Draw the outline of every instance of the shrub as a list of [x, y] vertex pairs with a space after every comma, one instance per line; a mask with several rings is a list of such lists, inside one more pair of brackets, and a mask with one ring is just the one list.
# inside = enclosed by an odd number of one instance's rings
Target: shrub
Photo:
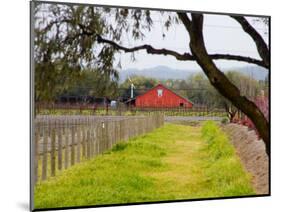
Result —
[[228, 121], [228, 118], [223, 118], [221, 121], [222, 124], [224, 124], [228, 123], [229, 119]]
[[113, 146], [112, 151], [113, 152], [122, 151], [126, 149], [128, 145], [128, 143], [122, 142], [118, 143], [117, 144]]
[[234, 153], [234, 149], [230, 143], [227, 137], [219, 128], [216, 123], [212, 121], [207, 121], [209, 122], [204, 123], [202, 130], [202, 135], [204, 140], [206, 140], [207, 144], [206, 148], [208, 149], [209, 155], [212, 159], [216, 160], [222, 157], [226, 157], [230, 156]]

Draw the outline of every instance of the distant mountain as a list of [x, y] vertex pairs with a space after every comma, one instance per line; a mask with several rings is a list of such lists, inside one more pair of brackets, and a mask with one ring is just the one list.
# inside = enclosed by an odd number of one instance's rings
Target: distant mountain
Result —
[[265, 80], [268, 75], [269, 71], [266, 69], [262, 67], [256, 66], [246, 66], [244, 67], [243, 67], [227, 69], [227, 71], [236, 71], [242, 73], [243, 73], [248, 76], [252, 76], [254, 79], [259, 80]]
[[126, 69], [119, 72], [120, 82], [124, 82], [127, 78], [129, 76], [135, 75], [139, 76], [143, 76], [147, 77], [154, 78], [162, 80], [169, 79], [186, 79], [190, 76], [195, 73], [198, 73], [198, 71], [194, 70], [187, 70], [179, 69], [175, 69], [165, 66], [156, 66], [156, 67], [145, 69]]
[[[156, 67], [144, 69], [126, 69], [119, 72], [120, 82], [120, 83], [124, 82], [127, 78], [129, 76], [135, 75], [139, 76], [143, 76], [162, 80], [169, 79], [186, 79], [192, 75], [201, 72], [200, 70], [193, 70], [175, 69], [165, 66], [156, 66]], [[240, 73], [243, 73], [248, 76], [252, 76], [254, 79], [259, 80], [265, 80], [268, 75], [268, 70], [264, 68], [257, 66], [247, 66], [243, 67], [236, 67], [224, 69], [222, 70], [223, 72], [232, 71], [236, 71]]]

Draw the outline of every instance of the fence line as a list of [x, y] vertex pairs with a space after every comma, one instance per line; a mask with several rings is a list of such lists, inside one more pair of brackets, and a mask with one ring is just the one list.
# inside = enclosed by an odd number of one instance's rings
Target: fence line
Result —
[[37, 116], [35, 123], [34, 149], [35, 151], [34, 172], [35, 182], [47, 180], [46, 179], [51, 176], [56, 176], [57, 172], [61, 170], [66, 169], [82, 161], [87, 160], [110, 149], [115, 144], [120, 141], [126, 141], [131, 138], [140, 135], [150, 132], [154, 129], [163, 125], [164, 121], [163, 115], [159, 114], [155, 114], [151, 116], [133, 116], [127, 117], [115, 116], [109, 117], [99, 116]]
[[37, 114], [44, 114], [48, 115], [53, 114], [58, 114], [56, 113], [67, 115], [83, 115], [81, 114], [93, 115], [147, 115], [155, 113], [162, 113], [167, 116], [222, 116], [226, 115], [225, 109], [219, 108], [209, 108], [206, 106], [196, 105], [192, 108], [178, 107], [141, 107], [127, 106], [121, 105], [118, 107], [95, 106], [94, 104], [37, 104], [36, 109], [37, 107]]

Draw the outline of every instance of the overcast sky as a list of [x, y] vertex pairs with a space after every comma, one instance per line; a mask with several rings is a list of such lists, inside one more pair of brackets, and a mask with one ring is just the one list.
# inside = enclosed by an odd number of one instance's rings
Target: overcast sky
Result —
[[[260, 59], [254, 42], [249, 35], [244, 32], [240, 25], [233, 19], [225, 15], [212, 15], [204, 15], [204, 34], [205, 44], [209, 54], [216, 53], [241, 55]], [[189, 36], [186, 30], [182, 24], [173, 24], [167, 32], [164, 26], [165, 18], [157, 11], [151, 11], [151, 17], [154, 23], [151, 31], [144, 32], [146, 37], [142, 40], [135, 41], [126, 33], [123, 34], [122, 39], [122, 45], [129, 47], [145, 44], [149, 44], [156, 48], [165, 48], [182, 53], [186, 52], [190, 53], [189, 44]], [[116, 68], [120, 70], [117, 66], [120, 58], [121, 60], [122, 69], [135, 68], [139, 69], [150, 68], [157, 66], [167, 66], [176, 69], [200, 70], [200, 68], [195, 61], [178, 61], [173, 56], [151, 55], [142, 50], [142, 51], [135, 52], [136, 61], [131, 61], [131, 53], [121, 53], [117, 55]], [[268, 26], [261, 22], [255, 21], [257, 18], [250, 17], [252, 18], [247, 18], [251, 25], [255, 27], [262, 36], [266, 43], [268, 43]], [[214, 60], [218, 67], [228, 69], [234, 67], [238, 67], [251, 65], [247, 63], [227, 60]], [[106, 18], [109, 22], [114, 21], [114, 17], [107, 15]], [[44, 6], [41, 15], [44, 16]], [[162, 37], [163, 33], [165, 33], [165, 38]]]
[[[255, 58], [260, 58], [257, 52], [255, 44], [251, 38], [244, 32], [239, 24], [233, 19], [228, 16], [222, 15], [204, 15], [204, 37], [206, 46], [209, 53], [224, 53], [248, 56]], [[156, 48], [165, 48], [177, 51], [182, 53], [185, 52], [190, 52], [189, 47], [189, 37], [187, 32], [182, 24], [174, 25], [167, 32], [165, 29], [160, 19], [153, 16], [154, 20], [153, 29], [146, 34], [146, 38], [142, 41], [134, 41], [127, 36], [124, 36], [123, 41], [124, 45], [131, 47], [135, 45], [146, 44], [150, 44]], [[200, 70], [199, 66], [195, 62], [189, 61], [177, 61], [173, 56], [149, 55], [144, 51], [140, 51], [135, 54], [136, 61], [132, 63], [130, 54], [124, 53], [120, 54], [121, 59], [122, 69], [135, 68], [141, 69], [154, 67], [160, 65], [168, 66], [177, 69], [193, 69]], [[261, 34], [266, 42], [268, 44], [268, 28], [265, 24], [255, 21], [254, 18], [247, 18], [250, 22]], [[215, 63], [222, 68], [229, 68], [249, 65], [248, 63], [222, 60], [216, 60]], [[165, 31], [165, 39], [161, 36]]]

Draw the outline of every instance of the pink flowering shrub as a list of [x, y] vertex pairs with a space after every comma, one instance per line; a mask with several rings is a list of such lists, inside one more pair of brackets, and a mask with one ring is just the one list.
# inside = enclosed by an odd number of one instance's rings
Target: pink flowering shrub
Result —
[[[256, 102], [255, 103], [264, 115], [267, 120], [269, 120], [269, 106], [268, 97], [262, 96], [260, 96], [256, 98], [254, 102]], [[246, 126], [250, 129], [251, 129], [255, 130], [258, 136], [259, 137], [260, 137], [258, 132], [253, 122], [246, 116], [245, 117], [243, 120], [239, 120], [238, 123]]]

